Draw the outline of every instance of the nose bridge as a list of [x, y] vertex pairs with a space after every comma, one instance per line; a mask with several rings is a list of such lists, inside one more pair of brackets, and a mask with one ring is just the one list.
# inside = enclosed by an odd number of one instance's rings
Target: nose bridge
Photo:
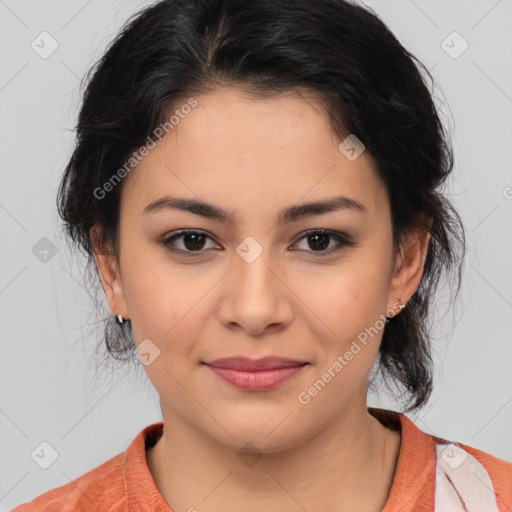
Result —
[[[280, 281], [277, 275], [279, 273], [278, 264], [270, 247], [266, 248], [253, 237], [248, 236], [237, 247], [229, 282], [220, 311], [221, 321], [225, 326], [237, 324], [252, 334], [261, 334], [270, 324], [274, 327], [283, 326], [289, 323], [292, 317], [292, 310], [286, 299], [286, 288]], [[270, 240], [270, 235], [265, 240]]]
[[[267, 237], [265, 242], [261, 243], [253, 236], [247, 236], [236, 248], [235, 268], [236, 280], [251, 293], [260, 292], [264, 292], [267, 286], [273, 287], [271, 281], [276, 279], [274, 274], [273, 253], [268, 241], [271, 238]], [[263, 241], [263, 234], [258, 238]]]

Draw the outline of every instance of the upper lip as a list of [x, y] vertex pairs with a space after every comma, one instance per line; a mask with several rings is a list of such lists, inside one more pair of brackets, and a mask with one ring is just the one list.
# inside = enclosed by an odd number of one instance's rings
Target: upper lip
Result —
[[217, 359], [213, 361], [205, 363], [210, 366], [221, 368], [231, 369], [243, 371], [252, 371], [267, 370], [290, 367], [302, 366], [308, 363], [307, 362], [272, 356], [258, 359], [252, 359], [245, 357], [234, 357]]

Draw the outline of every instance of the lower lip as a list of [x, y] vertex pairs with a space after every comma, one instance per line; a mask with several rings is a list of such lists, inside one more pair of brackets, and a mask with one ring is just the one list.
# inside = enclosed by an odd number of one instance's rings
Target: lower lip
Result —
[[289, 379], [298, 373], [306, 365], [274, 369], [270, 370], [252, 371], [243, 371], [231, 369], [215, 367], [207, 365], [214, 373], [227, 382], [241, 389], [250, 390], [265, 390], [274, 388], [283, 382]]

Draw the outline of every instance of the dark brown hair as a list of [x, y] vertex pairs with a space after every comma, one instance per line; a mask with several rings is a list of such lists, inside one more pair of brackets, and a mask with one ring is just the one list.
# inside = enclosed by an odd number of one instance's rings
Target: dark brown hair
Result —
[[[461, 219], [441, 190], [454, 165], [450, 140], [437, 112], [425, 78], [433, 79], [427, 69], [400, 43], [377, 15], [367, 8], [341, 0], [163, 0], [144, 9], [130, 19], [86, 77], [87, 83], [76, 127], [77, 141], [58, 191], [58, 210], [71, 241], [87, 253], [89, 269], [93, 263], [90, 230], [93, 225], [102, 226], [101, 246], [118, 256], [119, 201], [123, 182], [113, 188], [104, 199], [95, 194], [166, 119], [178, 100], [232, 85], [260, 96], [303, 90], [311, 92], [323, 107], [335, 133], [341, 138], [354, 133], [366, 146], [389, 193], [395, 249], [399, 247], [407, 228], [423, 228], [431, 233], [422, 281], [405, 309], [386, 324], [376, 366], [388, 382], [397, 384], [408, 410], [425, 405], [433, 388], [429, 314], [440, 279], [445, 274], [456, 296], [460, 289], [465, 240]], [[135, 347], [129, 321], [120, 326], [111, 314], [105, 321], [105, 339], [109, 353], [120, 360], [134, 357]]]

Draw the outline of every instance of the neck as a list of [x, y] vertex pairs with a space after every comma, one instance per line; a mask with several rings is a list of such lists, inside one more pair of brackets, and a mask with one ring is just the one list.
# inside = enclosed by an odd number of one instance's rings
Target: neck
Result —
[[364, 404], [358, 407], [353, 406], [314, 437], [283, 451], [272, 453], [255, 453], [240, 457], [240, 451], [221, 444], [184, 422], [170, 411], [163, 408], [165, 429], [162, 437], [148, 453], [148, 464], [158, 489], [172, 510], [198, 510], [211, 512], [235, 508], [258, 511], [263, 507], [284, 512], [298, 509], [298, 505], [310, 512], [328, 509], [339, 511], [351, 510], [380, 511], [384, 505], [392, 484], [400, 445], [400, 434], [387, 429], [369, 413]]

